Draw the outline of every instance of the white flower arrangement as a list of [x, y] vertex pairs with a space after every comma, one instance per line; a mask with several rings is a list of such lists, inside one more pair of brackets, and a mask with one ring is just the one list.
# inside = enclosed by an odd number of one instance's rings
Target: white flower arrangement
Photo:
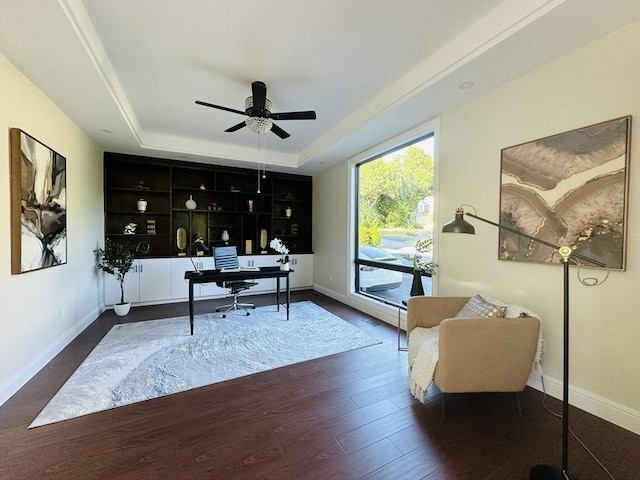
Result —
[[270, 243], [270, 248], [283, 256], [277, 260], [280, 264], [285, 264], [289, 262], [289, 255], [288, 257], [289, 250], [279, 238], [273, 238]]

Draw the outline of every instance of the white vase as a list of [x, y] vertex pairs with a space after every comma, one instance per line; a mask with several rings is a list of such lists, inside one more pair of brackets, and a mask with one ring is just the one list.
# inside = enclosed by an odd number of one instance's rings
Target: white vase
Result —
[[286, 271], [290, 270], [290, 264], [288, 263], [281, 263], [280, 266], [280, 270]]
[[139, 199], [137, 202], [137, 209], [139, 213], [143, 213], [146, 211], [147, 207], [147, 201], [143, 199]]
[[191, 210], [196, 209], [197, 205], [197, 204], [193, 199], [191, 194], [190, 197], [185, 203], [186, 208]]
[[285, 210], [285, 215], [287, 218], [291, 218], [292, 214], [292, 209], [289, 207], [288, 206]]
[[226, 243], [229, 241], [229, 234], [227, 230], [224, 230], [221, 235], [221, 240]]
[[130, 303], [124, 303], [122, 304], [115, 304], [114, 306], [114, 310], [117, 316], [125, 316], [129, 313], [131, 305]]

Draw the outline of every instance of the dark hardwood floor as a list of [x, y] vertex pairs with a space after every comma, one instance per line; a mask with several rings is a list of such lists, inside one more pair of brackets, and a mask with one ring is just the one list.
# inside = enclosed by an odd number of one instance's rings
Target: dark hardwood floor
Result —
[[[0, 479], [335, 479], [445, 479], [496, 480], [527, 479], [530, 466], [541, 463], [559, 465], [561, 421], [543, 410], [541, 393], [528, 387], [521, 395], [523, 417], [519, 418], [514, 394], [447, 395], [446, 419], [441, 418], [441, 394], [432, 385], [425, 406], [414, 400], [408, 392], [406, 352], [397, 352], [395, 329], [316, 292], [293, 292], [293, 301], [311, 300], [381, 340], [382, 344], [181, 393], [28, 430], [28, 425], [114, 324], [188, 314], [186, 304], [134, 308], [124, 320], [107, 311], [0, 408]], [[640, 479], [640, 437], [577, 409], [571, 409], [570, 425], [618, 480]], [[572, 438], [569, 453], [569, 470], [580, 480], [609, 478]], [[198, 312], [210, 311], [217, 302], [201, 301], [195, 306]], [[259, 305], [273, 301], [271, 296], [252, 297]], [[561, 403], [549, 398], [548, 404], [558, 412]]]

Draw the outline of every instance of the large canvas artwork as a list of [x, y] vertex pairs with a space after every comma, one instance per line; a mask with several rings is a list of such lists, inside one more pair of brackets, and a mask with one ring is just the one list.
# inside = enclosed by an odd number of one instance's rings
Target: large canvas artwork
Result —
[[[570, 246], [575, 252], [604, 263], [611, 269], [625, 269], [625, 252], [631, 116], [627, 116], [503, 149], [501, 153], [501, 177], [500, 222], [505, 225], [560, 246]], [[499, 259], [506, 260], [560, 263], [560, 256], [551, 248], [505, 231], [499, 231]]]
[[10, 132], [11, 148], [11, 196], [12, 200], [11, 211], [12, 273], [17, 274], [66, 263], [67, 245], [66, 210], [66, 158], [19, 129], [12, 128]]

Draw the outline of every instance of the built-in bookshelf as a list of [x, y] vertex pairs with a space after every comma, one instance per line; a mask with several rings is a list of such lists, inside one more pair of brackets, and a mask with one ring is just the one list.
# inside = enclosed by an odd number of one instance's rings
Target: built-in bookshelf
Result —
[[[166, 257], [178, 255], [177, 230], [183, 227], [187, 233], [187, 244], [191, 244], [195, 238], [201, 238], [209, 248], [226, 244], [237, 246], [239, 254], [256, 254], [261, 252], [261, 230], [266, 230], [268, 242], [275, 237], [280, 238], [292, 253], [312, 253], [312, 177], [278, 173], [267, 173], [264, 177], [258, 170], [254, 170], [111, 153], [104, 153], [105, 208], [105, 237], [128, 242], [135, 246], [138, 257]], [[125, 226], [135, 224], [125, 234]], [[265, 250], [272, 254], [267, 244]]]

